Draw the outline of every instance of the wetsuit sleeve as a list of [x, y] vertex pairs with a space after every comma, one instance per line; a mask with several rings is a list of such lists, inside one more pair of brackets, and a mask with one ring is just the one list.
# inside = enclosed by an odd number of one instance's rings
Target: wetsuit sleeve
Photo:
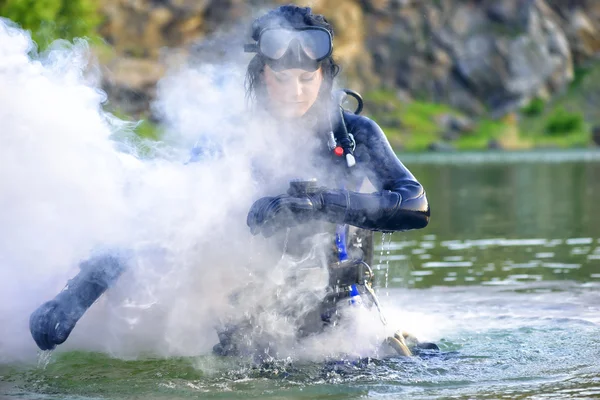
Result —
[[344, 190], [328, 190], [323, 193], [323, 209], [326, 220], [336, 223], [344, 223], [371, 230], [386, 231], [400, 231], [423, 228], [429, 223], [430, 211], [425, 191], [421, 185], [397, 157], [380, 127], [370, 119], [360, 116], [351, 129], [354, 133], [357, 143], [357, 153], [360, 146], [362, 163], [367, 176], [378, 191], [374, 193], [360, 193]]

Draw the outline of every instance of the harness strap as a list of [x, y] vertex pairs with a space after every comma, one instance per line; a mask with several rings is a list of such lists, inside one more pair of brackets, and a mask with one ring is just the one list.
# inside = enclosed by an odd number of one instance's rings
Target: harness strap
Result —
[[363, 110], [363, 102], [361, 97], [357, 92], [347, 89], [343, 89], [338, 92], [335, 97], [339, 119], [339, 123], [337, 129], [334, 129], [331, 114], [329, 120], [331, 129], [329, 135], [328, 146], [337, 157], [345, 156], [347, 165], [350, 168], [357, 164], [354, 154], [356, 143], [352, 134], [348, 132], [343, 113], [344, 109], [342, 106], [343, 101], [347, 95], [350, 95], [356, 99], [358, 103], [358, 108], [353, 112], [358, 115]]

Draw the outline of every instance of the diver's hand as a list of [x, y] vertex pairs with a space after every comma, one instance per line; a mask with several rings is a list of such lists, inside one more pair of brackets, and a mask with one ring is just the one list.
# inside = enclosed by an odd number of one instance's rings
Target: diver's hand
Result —
[[54, 299], [43, 304], [30, 315], [30, 330], [33, 338], [38, 346], [42, 350], [52, 350], [58, 345], [66, 341], [78, 320], [71, 315], [61, 300]]
[[50, 350], [62, 343], [69, 337], [77, 322], [99, 297], [116, 282], [119, 277], [126, 269], [133, 256], [131, 251], [119, 249], [115, 249], [107, 252], [94, 253], [90, 258], [80, 263], [80, 271], [76, 276], [69, 280], [65, 288], [53, 299], [41, 305], [31, 314], [29, 323], [32, 336], [39, 348], [43, 350]]
[[298, 225], [314, 218], [317, 213], [323, 208], [323, 200], [320, 192], [299, 196], [281, 195], [273, 197], [264, 197], [256, 201], [251, 207], [247, 217], [247, 224], [250, 228], [252, 234], [256, 235], [260, 233], [265, 237], [269, 237], [281, 229]]

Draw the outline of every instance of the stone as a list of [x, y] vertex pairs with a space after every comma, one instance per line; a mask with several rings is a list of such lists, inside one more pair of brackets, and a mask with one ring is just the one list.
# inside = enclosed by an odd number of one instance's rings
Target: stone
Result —
[[437, 122], [441, 129], [447, 132], [453, 132], [459, 135], [465, 133], [469, 133], [473, 131], [475, 127], [474, 123], [471, 119], [464, 116], [449, 114], [443, 114], [437, 117]]
[[490, 150], [502, 150], [504, 149], [501, 143], [496, 139], [491, 139], [488, 141], [487, 148]]
[[172, 11], [165, 7], [156, 7], [151, 10], [148, 16], [148, 23], [157, 25], [162, 28], [170, 22], [174, 17], [174, 15]]
[[107, 93], [109, 97], [109, 108], [119, 110], [119, 111], [135, 117], [139, 117], [150, 109], [150, 105], [156, 94], [156, 82], [164, 75], [166, 68], [161, 63], [151, 60], [128, 57], [120, 57], [113, 60], [107, 65], [102, 84], [103, 88]]
[[441, 135], [442, 139], [447, 142], [451, 142], [459, 139], [461, 136], [460, 132], [450, 130], [445, 132]]
[[560, 0], [545, 0], [549, 8], [553, 10], [557, 15], [556, 19], [560, 25], [562, 30], [567, 34], [569, 43], [572, 51], [572, 57], [577, 65], [582, 65], [596, 57], [600, 51], [600, 2], [596, 0], [572, 0], [568, 1]]
[[570, 24], [572, 31], [577, 38], [579, 43], [578, 49], [584, 56], [591, 57], [600, 51], [600, 30], [598, 26], [594, 24], [586, 14], [582, 10], [578, 9], [571, 16]]
[[597, 146], [600, 146], [600, 125], [596, 126], [592, 129], [592, 139], [593, 143]]
[[445, 152], [456, 151], [455, 147], [450, 144], [446, 142], [440, 142], [434, 142], [429, 145], [427, 149], [430, 151], [439, 152]]

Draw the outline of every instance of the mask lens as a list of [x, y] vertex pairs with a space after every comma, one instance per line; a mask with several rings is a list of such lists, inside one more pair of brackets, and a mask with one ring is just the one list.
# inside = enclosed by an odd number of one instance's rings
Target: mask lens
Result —
[[264, 31], [261, 35], [259, 43], [260, 52], [265, 56], [271, 59], [276, 60], [280, 59], [285, 54], [293, 40], [297, 39], [306, 55], [312, 60], [319, 61], [328, 56], [331, 52], [332, 48], [331, 37], [328, 32], [318, 29], [310, 29], [298, 31], [292, 31], [285, 29], [270, 29]]
[[331, 42], [331, 38], [328, 32], [321, 30], [306, 30], [299, 32], [299, 37], [300, 43], [305, 53], [312, 59], [316, 61], [320, 61], [329, 55], [332, 47]]
[[275, 60], [281, 58], [285, 53], [295, 35], [291, 31], [280, 29], [273, 29], [262, 32], [260, 39], [260, 52], [267, 57]]

